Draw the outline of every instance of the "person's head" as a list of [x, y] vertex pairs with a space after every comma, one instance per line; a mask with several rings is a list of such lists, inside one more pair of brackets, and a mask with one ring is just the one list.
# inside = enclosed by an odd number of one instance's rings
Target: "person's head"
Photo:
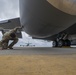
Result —
[[15, 39], [16, 35], [15, 33], [11, 33], [10, 35], [13, 39], [14, 37]]

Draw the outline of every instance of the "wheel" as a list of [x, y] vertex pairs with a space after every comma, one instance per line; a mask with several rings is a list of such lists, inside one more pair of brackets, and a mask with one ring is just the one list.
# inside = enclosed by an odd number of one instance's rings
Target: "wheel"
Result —
[[55, 39], [52, 44], [54, 46], [52, 47], [57, 47], [58, 45], [57, 41]]
[[61, 47], [65, 45], [65, 44], [64, 40], [60, 39], [58, 42], [58, 47]]
[[65, 46], [70, 46], [71, 44], [70, 40], [66, 39], [65, 42]]

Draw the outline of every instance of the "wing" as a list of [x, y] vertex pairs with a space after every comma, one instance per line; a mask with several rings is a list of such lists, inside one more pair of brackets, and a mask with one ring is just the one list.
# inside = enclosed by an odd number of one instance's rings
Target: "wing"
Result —
[[[16, 27], [21, 26], [20, 22], [20, 18], [13, 18], [15, 19], [3, 20], [5, 21], [0, 21], [0, 32], [1, 30], [3, 34], [7, 31]], [[19, 31], [15, 34], [17, 34], [17, 37], [22, 38], [22, 36], [21, 31]], [[3, 31], [2, 29], [3, 27]]]

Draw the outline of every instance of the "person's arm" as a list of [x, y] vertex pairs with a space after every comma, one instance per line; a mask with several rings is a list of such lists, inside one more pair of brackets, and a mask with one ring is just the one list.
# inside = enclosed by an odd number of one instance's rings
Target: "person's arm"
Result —
[[16, 31], [19, 29], [22, 29], [23, 27], [22, 25], [21, 27], [17, 27], [13, 29]]
[[11, 32], [15, 32], [19, 29], [22, 29], [24, 27], [22, 26], [20, 27], [15, 27], [15, 28], [11, 30]]

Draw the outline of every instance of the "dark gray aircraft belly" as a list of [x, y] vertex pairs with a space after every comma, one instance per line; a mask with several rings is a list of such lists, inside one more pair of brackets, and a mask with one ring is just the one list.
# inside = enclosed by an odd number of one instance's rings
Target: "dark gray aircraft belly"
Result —
[[63, 12], [51, 5], [48, 1], [44, 0], [20, 0], [20, 17], [22, 18], [20, 18], [22, 26], [23, 24], [25, 28], [24, 27], [25, 32], [26, 32], [30, 35], [34, 37], [42, 38], [51, 36], [52, 35], [56, 34], [64, 30], [75, 23], [76, 21], [76, 16], [68, 14]]

